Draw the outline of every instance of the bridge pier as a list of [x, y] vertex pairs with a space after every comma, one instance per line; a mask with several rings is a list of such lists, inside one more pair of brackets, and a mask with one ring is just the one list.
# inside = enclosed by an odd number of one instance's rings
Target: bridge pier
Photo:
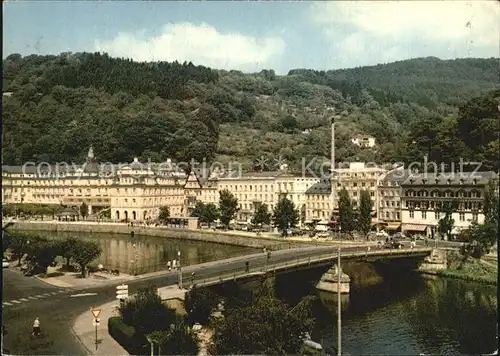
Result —
[[[337, 293], [339, 288], [338, 279], [338, 269], [337, 265], [335, 265], [323, 275], [320, 280], [316, 286], [316, 289], [323, 291]], [[341, 268], [340, 293], [344, 294], [348, 294], [350, 291], [350, 278], [347, 274], [343, 273]]]
[[434, 271], [442, 270], [447, 268], [447, 255], [445, 250], [433, 249], [430, 256], [426, 257], [422, 263], [419, 267], [419, 270], [423, 272]]

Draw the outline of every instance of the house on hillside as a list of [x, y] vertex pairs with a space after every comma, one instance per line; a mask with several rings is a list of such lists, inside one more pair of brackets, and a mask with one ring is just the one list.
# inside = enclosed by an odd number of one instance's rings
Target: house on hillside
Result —
[[376, 142], [374, 137], [369, 135], [357, 135], [357, 136], [351, 139], [351, 142], [356, 145], [360, 147], [369, 148], [371, 148], [375, 146]]

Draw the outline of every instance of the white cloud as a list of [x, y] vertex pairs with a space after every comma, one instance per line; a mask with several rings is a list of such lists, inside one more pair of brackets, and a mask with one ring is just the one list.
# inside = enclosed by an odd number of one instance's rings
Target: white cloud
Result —
[[285, 48], [285, 42], [279, 37], [269, 37], [259, 38], [247, 36], [237, 33], [220, 33], [214, 27], [204, 24], [198, 26], [188, 23], [166, 24], [159, 35], [147, 38], [143, 33], [120, 33], [113, 39], [109, 41], [95, 41], [95, 50], [105, 52], [113, 56], [131, 58], [138, 61], [191, 61], [197, 65], [202, 65], [222, 69], [237, 69], [245, 71], [259, 70], [266, 67], [269, 62], [282, 54]]
[[[500, 6], [495, 1], [417, 1], [377, 1], [331, 2], [315, 3], [311, 5], [311, 16], [315, 23], [319, 25], [332, 40], [332, 49], [338, 59], [345, 64], [350, 61], [357, 65], [385, 61], [425, 56], [437, 56], [442, 58], [499, 56], [500, 34], [499, 22]], [[360, 56], [356, 58], [346, 58], [350, 56]]]

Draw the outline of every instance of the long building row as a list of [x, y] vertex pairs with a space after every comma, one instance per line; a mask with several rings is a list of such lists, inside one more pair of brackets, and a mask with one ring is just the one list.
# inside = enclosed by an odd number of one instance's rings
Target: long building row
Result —
[[24, 166], [2, 166], [2, 196], [4, 204], [13, 203], [51, 204], [78, 207], [86, 203], [89, 215], [96, 215], [109, 209], [112, 220], [153, 221], [158, 215], [160, 206], [169, 206], [172, 217], [188, 217], [198, 201], [218, 204], [220, 190], [229, 190], [238, 200], [240, 207], [234, 222], [243, 224], [250, 221], [257, 204], [264, 203], [272, 210], [283, 195], [291, 199], [299, 210], [305, 223], [315, 222], [319, 228], [325, 229], [334, 222], [338, 211], [338, 193], [345, 187], [354, 204], [358, 204], [361, 190], [368, 190], [373, 202], [373, 226], [381, 229], [433, 236], [437, 231], [438, 222], [443, 216], [441, 206], [448, 201], [455, 201], [457, 208], [453, 214], [455, 225], [454, 234], [476, 221], [481, 223], [484, 219], [483, 206], [485, 188], [491, 179], [498, 179], [498, 174], [491, 172], [434, 174], [410, 172], [402, 167], [388, 167], [368, 166], [363, 163], [352, 163], [334, 170], [333, 179], [293, 175], [284, 170], [272, 172], [246, 173], [213, 169], [192, 169], [189, 174], [170, 161], [163, 164], [143, 164], [136, 159], [131, 163], [114, 166], [97, 164], [91, 147], [84, 165]]

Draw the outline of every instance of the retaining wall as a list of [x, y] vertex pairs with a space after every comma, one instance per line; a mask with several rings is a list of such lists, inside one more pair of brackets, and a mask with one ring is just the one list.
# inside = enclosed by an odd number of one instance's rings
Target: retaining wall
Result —
[[228, 232], [196, 230], [181, 228], [157, 227], [130, 227], [126, 225], [101, 223], [62, 223], [40, 222], [23, 222], [15, 222], [9, 229], [13, 230], [34, 231], [67, 232], [92, 233], [100, 233], [123, 234], [130, 235], [131, 231], [136, 235], [174, 238], [187, 240], [200, 241], [249, 247], [260, 248], [265, 247], [272, 250], [287, 249], [299, 245], [304, 246], [304, 243], [296, 242], [282, 242], [280, 238], [261, 237], [243, 236]]

